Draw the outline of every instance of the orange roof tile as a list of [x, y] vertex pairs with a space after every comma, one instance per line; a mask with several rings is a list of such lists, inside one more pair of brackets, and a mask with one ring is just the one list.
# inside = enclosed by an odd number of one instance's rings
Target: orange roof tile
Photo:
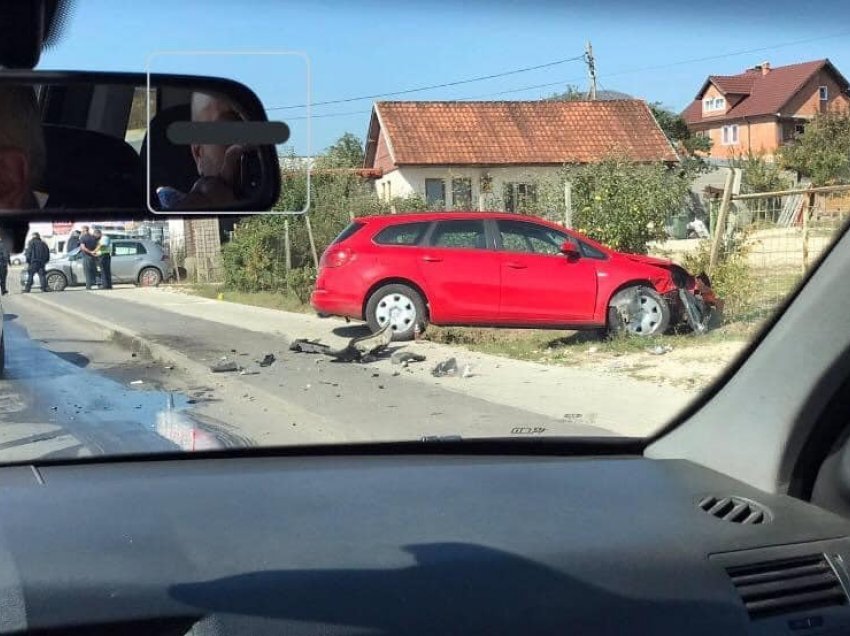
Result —
[[[849, 85], [828, 59], [814, 61], [773, 68], [765, 75], [751, 69], [734, 76], [710, 76], [693, 102], [681, 114], [688, 124], [695, 124], [705, 121], [719, 121], [777, 114], [796, 95], [813, 75], [825, 67], [831, 71], [846, 91]], [[722, 92], [729, 94], [741, 94], [746, 95], [724, 115], [713, 115], [703, 119], [701, 100], [702, 94], [711, 82]]]
[[378, 128], [382, 128], [388, 142], [395, 165], [523, 165], [597, 162], [613, 153], [620, 153], [636, 161], [677, 161], [677, 156], [645, 102], [638, 100], [613, 100], [606, 101], [424, 102], [377, 102], [373, 110], [366, 156], [366, 167], [373, 161]]

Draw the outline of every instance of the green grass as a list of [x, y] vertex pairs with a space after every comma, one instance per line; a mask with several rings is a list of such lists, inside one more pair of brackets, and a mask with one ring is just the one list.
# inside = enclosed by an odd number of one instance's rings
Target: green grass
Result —
[[312, 313], [312, 308], [307, 304], [301, 303], [297, 298], [282, 293], [270, 292], [242, 292], [224, 289], [221, 285], [205, 284], [193, 285], [188, 289], [191, 293], [202, 297], [255, 306], [275, 309], [283, 311], [301, 313]]
[[669, 345], [674, 348], [699, 347], [719, 342], [748, 340], [759, 326], [757, 322], [747, 324], [739, 323], [729, 324], [701, 336], [690, 333], [674, 333], [653, 337], [619, 336], [604, 339], [596, 332], [567, 332], [544, 330], [495, 329], [430, 326], [425, 334], [428, 339], [435, 342], [460, 345], [474, 351], [518, 359], [569, 364], [579, 362], [591, 348], [597, 353], [616, 356], [642, 352], [657, 345]]

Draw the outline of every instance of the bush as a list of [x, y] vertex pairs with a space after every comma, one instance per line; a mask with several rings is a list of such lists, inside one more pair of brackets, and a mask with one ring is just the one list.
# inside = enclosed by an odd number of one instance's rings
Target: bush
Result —
[[670, 216], [681, 211], [690, 186], [690, 173], [670, 169], [664, 164], [638, 164], [617, 158], [610, 158], [602, 162], [569, 169], [566, 176], [572, 182], [572, 200], [574, 226], [581, 232], [614, 249], [634, 253], [645, 253], [648, 242], [666, 239], [665, 224]]
[[[735, 235], [720, 249], [716, 266], [710, 275], [713, 289], [724, 302], [724, 317], [726, 321], [738, 319], [746, 315], [751, 308], [751, 303], [756, 291], [757, 282], [753, 276], [747, 257], [748, 253], [747, 234], [742, 232]], [[694, 274], [708, 271], [710, 262], [711, 240], [706, 239], [700, 242], [696, 251], [686, 256], [684, 260], [684, 267]]]
[[316, 271], [311, 267], [305, 267], [292, 270], [286, 273], [285, 280], [286, 288], [288, 294], [296, 298], [300, 303], [305, 304], [309, 302], [316, 278]]

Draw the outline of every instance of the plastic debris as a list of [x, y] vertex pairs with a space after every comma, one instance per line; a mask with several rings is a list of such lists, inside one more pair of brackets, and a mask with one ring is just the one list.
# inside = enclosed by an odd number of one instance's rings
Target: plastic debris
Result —
[[210, 371], [214, 373], [235, 372], [239, 370], [238, 366], [236, 362], [232, 361], [223, 360], [223, 361], [210, 367]]
[[426, 360], [426, 356], [409, 351], [395, 351], [391, 357], [391, 363], [397, 365], [399, 364], [406, 365], [412, 362], [422, 362]]
[[130, 382], [131, 385], [142, 385], [144, 382], [141, 380], [135, 380]]
[[455, 376], [458, 372], [458, 365], [456, 359], [453, 357], [437, 364], [431, 371], [432, 376], [436, 377]]
[[276, 360], [274, 354], [269, 353], [264, 356], [262, 360], [258, 363], [260, 367], [268, 367], [272, 365]]
[[468, 364], [463, 367], [461, 375], [462, 378], [468, 378], [473, 376], [472, 367], [472, 366]]
[[673, 347], [670, 345], [655, 345], [657, 346], [647, 348], [646, 351], [653, 355], [663, 355], [668, 353], [672, 351]]
[[299, 353], [320, 354], [326, 353], [330, 349], [328, 345], [323, 344], [316, 340], [300, 339], [295, 339], [290, 345], [288, 350]]

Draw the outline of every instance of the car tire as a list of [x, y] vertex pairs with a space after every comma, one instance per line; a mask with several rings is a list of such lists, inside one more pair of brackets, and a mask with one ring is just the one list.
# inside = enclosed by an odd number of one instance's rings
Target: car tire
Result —
[[47, 274], [46, 281], [46, 285], [49, 290], [54, 292], [63, 291], [67, 286], [68, 281], [64, 274], [60, 272], [54, 271]]
[[660, 335], [666, 332], [670, 324], [671, 316], [671, 309], [666, 300], [652, 288], [646, 285], [634, 285], [621, 290], [612, 297], [608, 304], [608, 329], [611, 334], [633, 335], [642, 337]]
[[427, 322], [427, 312], [424, 298], [414, 289], [404, 284], [390, 284], [377, 289], [370, 297], [366, 306], [366, 320], [371, 330], [375, 333], [386, 325], [389, 320], [393, 333], [393, 341], [408, 341], [414, 338], [418, 326], [420, 333], [424, 332]]
[[140, 272], [137, 279], [139, 287], [157, 287], [162, 282], [163, 278], [161, 271], [155, 267], [145, 267]]
[[11, 264], [16, 266], [21, 265], [21, 260], [17, 258], [13, 259], [12, 258]]

